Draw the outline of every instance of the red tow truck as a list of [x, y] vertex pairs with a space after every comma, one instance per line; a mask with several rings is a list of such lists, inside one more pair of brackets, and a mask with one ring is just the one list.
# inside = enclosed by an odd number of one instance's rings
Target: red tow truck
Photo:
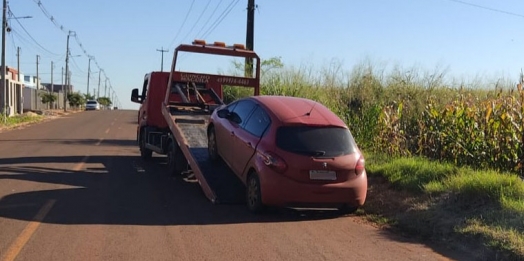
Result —
[[[223, 98], [223, 89], [232, 86], [253, 88], [253, 95], [259, 95], [260, 79], [260, 59], [254, 51], [247, 50], [240, 43], [229, 46], [222, 42], [216, 42], [209, 44], [202, 40], [196, 40], [191, 44], [181, 44], [175, 49], [170, 72], [153, 72], [146, 74], [141, 92], [137, 89], [132, 90], [131, 100], [141, 104], [138, 115], [137, 140], [142, 158], [146, 160], [152, 157], [153, 152], [163, 155], [167, 155], [167, 163], [168, 171], [174, 175], [179, 175], [191, 173], [200, 185], [205, 195], [214, 203], [238, 203], [244, 201], [244, 186], [226, 164], [217, 164], [208, 159], [207, 142], [208, 121], [213, 110], [224, 103]], [[176, 70], [180, 56], [184, 52], [197, 54], [226, 56], [250, 59], [253, 63], [253, 75], [242, 77], [230, 75], [225, 75], [189, 72]]]

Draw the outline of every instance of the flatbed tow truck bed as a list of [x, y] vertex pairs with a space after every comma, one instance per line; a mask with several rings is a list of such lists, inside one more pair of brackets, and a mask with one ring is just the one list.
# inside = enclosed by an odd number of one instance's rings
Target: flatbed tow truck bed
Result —
[[245, 188], [240, 180], [223, 161], [214, 162], [210, 160], [208, 155], [207, 134], [207, 127], [210, 116], [209, 110], [205, 110], [198, 107], [187, 107], [171, 106], [167, 107], [163, 106], [162, 109], [165, 117], [168, 112], [170, 119], [168, 124], [172, 132], [176, 137], [179, 146], [189, 163], [192, 172], [202, 188], [205, 194], [213, 203], [230, 204], [245, 203]]

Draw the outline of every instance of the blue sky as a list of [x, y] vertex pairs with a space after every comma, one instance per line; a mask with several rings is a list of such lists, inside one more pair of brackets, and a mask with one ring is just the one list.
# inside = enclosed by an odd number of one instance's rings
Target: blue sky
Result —
[[[481, 75], [488, 78], [507, 77], [516, 81], [524, 62], [524, 0], [460, 0], [324, 0], [258, 0], [255, 16], [255, 49], [261, 58], [281, 57], [286, 66], [314, 65], [319, 68], [335, 59], [341, 62], [344, 70], [348, 71], [365, 60], [399, 65], [405, 67], [418, 66], [423, 69], [432, 70], [437, 67], [448, 68], [448, 76], [470, 78]], [[156, 50], [162, 48], [170, 50], [164, 56], [164, 69], [170, 68], [174, 47], [181, 43], [190, 43], [193, 39], [205, 37], [206, 41], [223, 41], [227, 43], [245, 43], [247, 0], [174, 0], [118, 1], [96, 0], [85, 1], [41, 0], [41, 7], [66, 31], [75, 31], [77, 37], [70, 40], [70, 49], [73, 56], [71, 63], [72, 84], [84, 94], [87, 90], [87, 76], [88, 58], [82, 50], [95, 57], [97, 65], [106, 72], [102, 76], [102, 93], [106, 75], [123, 108], [135, 109], [139, 106], [129, 101], [131, 89], [140, 87], [145, 73], [160, 69], [161, 53]], [[36, 55], [40, 56], [39, 73], [43, 82], [51, 82], [51, 60], [54, 64], [54, 82], [61, 83], [61, 68], [65, 66], [66, 34], [45, 15], [35, 0], [11, 0], [8, 5], [15, 17], [33, 16], [29, 19], [9, 19], [12, 31], [6, 35], [6, 61], [9, 66], [17, 67], [16, 47], [21, 47], [20, 64], [22, 73], [36, 76]], [[98, 85], [98, 68], [92, 59], [90, 89]], [[228, 6], [232, 9], [218, 25], [217, 18]], [[230, 64], [223, 64], [224, 69], [230, 68]], [[78, 46], [77, 38], [84, 48]]]

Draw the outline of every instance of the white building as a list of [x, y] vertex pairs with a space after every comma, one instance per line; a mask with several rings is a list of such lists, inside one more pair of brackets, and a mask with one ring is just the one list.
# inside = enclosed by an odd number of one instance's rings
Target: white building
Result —
[[0, 80], [0, 106], [1, 112], [3, 115], [4, 109], [8, 116], [12, 116], [16, 114], [20, 114], [23, 113], [23, 82], [18, 80], [18, 71], [15, 69], [7, 66], [5, 80], [6, 78], [6, 88], [4, 88], [3, 84]]
[[[24, 83], [25, 87], [27, 87], [40, 90], [40, 89], [44, 89], [43, 84], [42, 86], [41, 81], [39, 78], [37, 82], [37, 77], [35, 76], [25, 75], [24, 77], [23, 75]], [[37, 86], [38, 84], [38, 88]]]

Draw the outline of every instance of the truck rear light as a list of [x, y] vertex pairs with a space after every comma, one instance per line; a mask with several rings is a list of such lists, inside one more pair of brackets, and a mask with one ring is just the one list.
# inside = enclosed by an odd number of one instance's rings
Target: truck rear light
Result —
[[287, 165], [285, 161], [280, 157], [274, 153], [272, 152], [258, 152], [258, 156], [260, 157], [264, 164], [279, 173], [284, 173], [287, 169]]
[[355, 171], [356, 175], [360, 175], [364, 172], [365, 168], [365, 161], [363, 156], [361, 155], [357, 162], [356, 166], [355, 167]]

